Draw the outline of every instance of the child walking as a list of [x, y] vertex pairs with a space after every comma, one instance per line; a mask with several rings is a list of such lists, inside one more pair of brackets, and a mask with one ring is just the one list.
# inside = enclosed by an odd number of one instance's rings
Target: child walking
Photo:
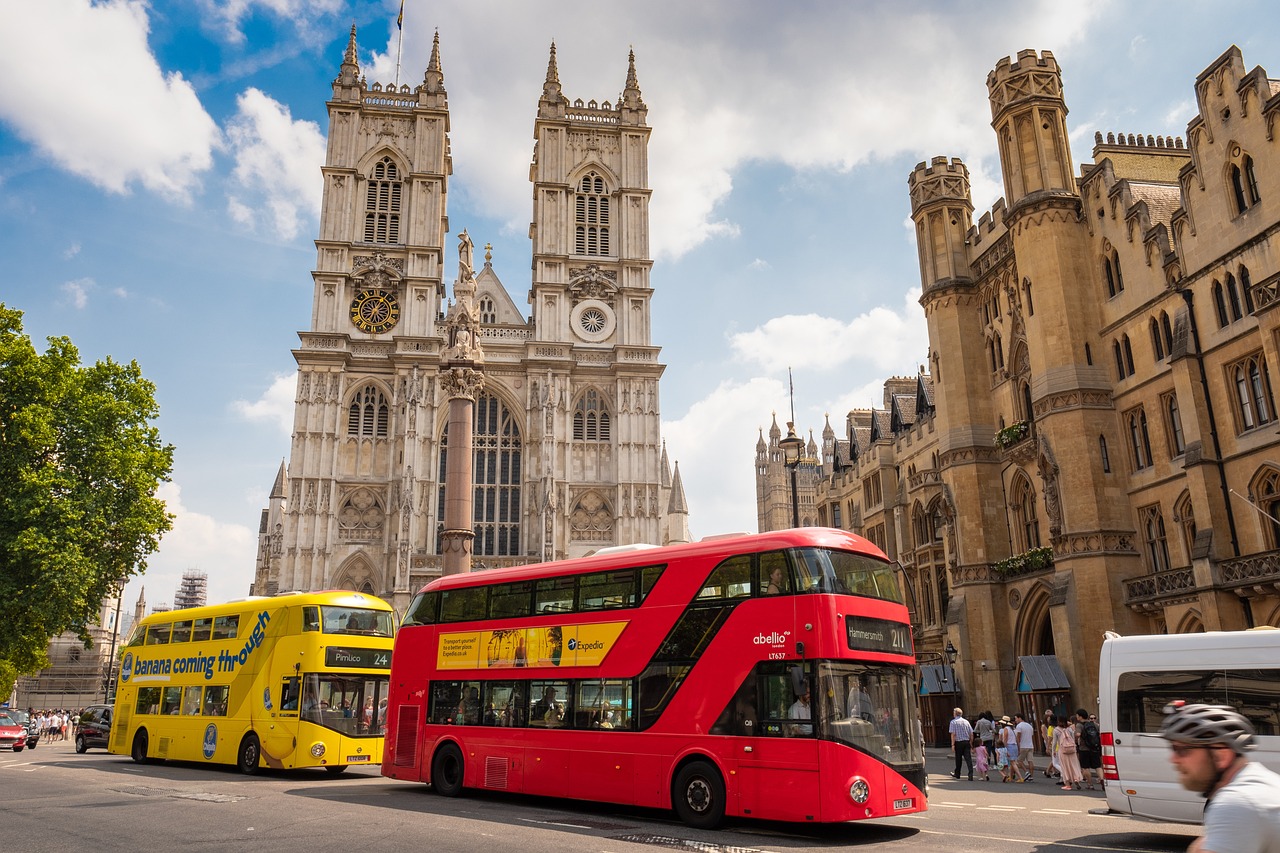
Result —
[[975, 766], [975, 771], [982, 776], [984, 782], [989, 780], [989, 758], [987, 748], [980, 743], [974, 750]]

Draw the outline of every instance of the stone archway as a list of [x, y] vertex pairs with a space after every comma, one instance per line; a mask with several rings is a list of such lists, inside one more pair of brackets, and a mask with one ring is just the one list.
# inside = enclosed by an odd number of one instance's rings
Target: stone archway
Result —
[[1021, 594], [1022, 601], [1014, 633], [1014, 651], [1016, 656], [1039, 655], [1055, 655], [1056, 649], [1050, 611], [1050, 590], [1042, 583], [1035, 583]]
[[332, 583], [333, 588], [354, 591], [376, 596], [384, 585], [379, 578], [367, 556], [363, 554], [356, 554], [343, 563], [334, 574]]

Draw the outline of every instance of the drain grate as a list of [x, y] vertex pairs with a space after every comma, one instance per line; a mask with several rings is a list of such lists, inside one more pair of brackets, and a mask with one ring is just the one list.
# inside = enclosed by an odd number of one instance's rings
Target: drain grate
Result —
[[220, 803], [235, 803], [249, 798], [245, 796], [220, 794], [198, 791], [186, 791], [140, 786], [127, 787], [112, 789], [119, 793], [145, 797], [181, 799]]
[[630, 834], [632, 835], [614, 836], [609, 840], [623, 841], [662, 847], [676, 850], [697, 851], [697, 853], [765, 853], [767, 852], [756, 848], [723, 845], [665, 836], [644, 834]]

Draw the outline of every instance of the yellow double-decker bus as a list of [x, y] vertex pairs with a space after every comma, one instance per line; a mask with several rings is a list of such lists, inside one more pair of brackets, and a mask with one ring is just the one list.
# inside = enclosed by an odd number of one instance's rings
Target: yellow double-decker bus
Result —
[[375, 597], [346, 590], [249, 598], [231, 603], [152, 614], [137, 623], [123, 649], [108, 752], [129, 755], [140, 764], [154, 759], [233, 764], [249, 775], [264, 767], [284, 769], [322, 766], [333, 774], [352, 764], [381, 764], [389, 674], [395, 619], [391, 606]]

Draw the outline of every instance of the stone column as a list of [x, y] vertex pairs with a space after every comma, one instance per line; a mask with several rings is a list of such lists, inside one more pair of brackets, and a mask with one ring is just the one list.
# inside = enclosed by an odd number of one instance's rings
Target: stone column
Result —
[[473, 431], [475, 396], [483, 388], [483, 374], [470, 366], [450, 366], [442, 373], [443, 387], [448, 399], [448, 430], [444, 498], [442, 544], [442, 575], [470, 572], [474, 534], [473, 527], [473, 462], [474, 446]]

